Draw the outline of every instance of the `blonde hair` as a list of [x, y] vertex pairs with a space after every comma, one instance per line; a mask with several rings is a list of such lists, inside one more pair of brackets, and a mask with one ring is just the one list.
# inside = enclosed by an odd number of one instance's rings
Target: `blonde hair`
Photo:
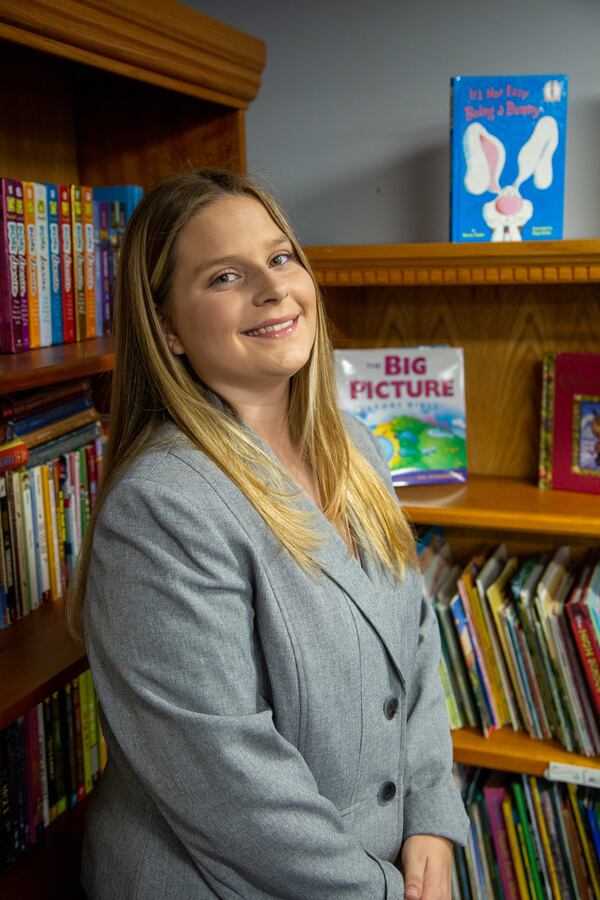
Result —
[[[295, 508], [289, 482], [280, 466], [258, 446], [237, 416], [226, 406], [217, 408], [186, 359], [170, 352], [160, 318], [168, 317], [178, 238], [190, 219], [209, 204], [225, 196], [245, 195], [257, 198], [290, 241], [300, 263], [312, 275], [308, 261], [291, 228], [273, 198], [244, 176], [220, 170], [188, 170], [166, 179], [140, 202], [129, 223], [119, 261], [114, 308], [115, 367], [112, 384], [110, 432], [102, 482], [66, 600], [66, 614], [70, 631], [77, 639], [82, 637], [81, 619], [95, 526], [104, 501], [126, 467], [146, 448], [162, 423], [169, 419], [239, 487], [285, 548], [306, 571], [316, 575], [314, 552], [320, 541], [309, 514]], [[414, 559], [414, 538], [410, 526], [383, 481], [348, 438], [338, 406], [331, 348], [322, 298], [315, 281], [317, 300], [316, 338], [307, 364], [292, 377], [288, 418], [292, 440], [313, 471], [324, 515], [400, 579], [405, 565]]]

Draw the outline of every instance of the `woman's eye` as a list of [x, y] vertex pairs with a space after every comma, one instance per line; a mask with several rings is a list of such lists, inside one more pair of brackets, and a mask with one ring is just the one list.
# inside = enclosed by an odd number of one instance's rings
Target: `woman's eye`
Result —
[[293, 257], [292, 251], [281, 251], [275, 255], [272, 259], [272, 265], [276, 266], [280, 266], [290, 261]]
[[214, 284], [227, 284], [233, 281], [236, 276], [234, 272], [223, 272], [216, 276], [211, 283]]

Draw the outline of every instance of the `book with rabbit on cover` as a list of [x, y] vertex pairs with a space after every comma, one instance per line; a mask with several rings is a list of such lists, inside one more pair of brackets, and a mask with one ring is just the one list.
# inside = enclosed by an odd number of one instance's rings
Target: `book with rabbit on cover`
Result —
[[487, 76], [457, 76], [451, 79], [451, 206], [450, 239], [455, 242], [495, 242], [529, 240], [553, 240], [562, 238], [563, 223], [568, 77], [563, 74]]
[[364, 423], [378, 439], [389, 465], [393, 483], [398, 486], [438, 483], [465, 482], [467, 478], [465, 401], [463, 349], [446, 346], [335, 350], [334, 357], [340, 406]]

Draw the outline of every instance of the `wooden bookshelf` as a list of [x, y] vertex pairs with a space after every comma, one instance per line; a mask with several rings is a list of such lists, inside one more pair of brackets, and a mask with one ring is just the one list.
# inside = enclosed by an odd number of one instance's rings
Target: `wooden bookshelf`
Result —
[[539, 776], [543, 776], [551, 762], [600, 770], [600, 757], [588, 758], [579, 754], [567, 752], [557, 741], [544, 741], [532, 739], [522, 732], [514, 732], [511, 727], [505, 726], [486, 739], [477, 728], [465, 728], [453, 732], [452, 736], [455, 761], [463, 764]]
[[307, 247], [306, 251], [319, 283], [325, 286], [391, 286], [545, 284], [600, 282], [600, 239], [512, 243], [434, 243]]
[[0, 731], [67, 681], [75, 677], [88, 667], [83, 647], [75, 643], [68, 633], [60, 607], [48, 604], [37, 609], [0, 632]]
[[540, 489], [533, 483], [514, 478], [472, 475], [465, 484], [429, 485], [396, 488], [396, 493], [408, 516], [416, 524], [434, 524], [453, 527], [471, 527], [479, 529], [504, 529], [523, 532], [584, 536], [595, 538], [600, 537], [600, 495]]
[[13, 355], [5, 354], [0, 356], [0, 394], [11, 393], [27, 389], [44, 387], [62, 381], [92, 376], [111, 371], [114, 367], [113, 338], [109, 335], [89, 340], [42, 348]]

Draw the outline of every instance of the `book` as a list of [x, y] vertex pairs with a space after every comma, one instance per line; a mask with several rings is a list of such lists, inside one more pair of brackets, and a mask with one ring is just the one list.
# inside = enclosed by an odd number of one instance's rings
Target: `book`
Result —
[[550, 487], [556, 489], [600, 493], [600, 353], [552, 353], [545, 355], [543, 374], [545, 387], [543, 387], [542, 430], [538, 483], [540, 487]]
[[535, 900], [535, 895], [532, 899], [530, 894], [523, 860], [515, 823], [515, 813], [510, 795], [507, 791], [502, 803], [502, 810], [507, 834], [519, 892], [520, 900]]
[[58, 187], [53, 184], [47, 184], [48, 234], [50, 269], [49, 277], [50, 283], [52, 344], [63, 344], [63, 318], [62, 295], [61, 257], [60, 234], [59, 201]]
[[484, 798], [486, 802], [496, 856], [498, 861], [499, 873], [505, 900], [519, 900], [519, 893], [514, 865], [511, 854], [507, 830], [502, 811], [502, 804], [506, 796], [506, 788], [499, 786], [486, 785], [483, 790]]
[[75, 310], [72, 231], [71, 198], [70, 188], [66, 185], [58, 185], [59, 199], [59, 215], [62, 297], [63, 339], [65, 343], [73, 342], [75, 338]]
[[40, 316], [40, 346], [44, 347], [52, 345], [52, 320], [50, 274], [50, 256], [49, 247], [48, 224], [47, 189], [45, 184], [33, 182], [35, 213], [38, 288], [38, 297]]
[[75, 329], [75, 340], [80, 341], [86, 339], [86, 292], [85, 269], [85, 242], [83, 218], [83, 210], [82, 189], [80, 185], [70, 185], [72, 254], [73, 258], [73, 282]]
[[0, 351], [5, 352], [17, 352], [25, 349], [23, 339], [22, 305], [19, 275], [19, 238], [18, 234], [15, 185], [13, 180], [2, 178], [0, 182]]
[[467, 477], [466, 422], [463, 352], [461, 348], [439, 346], [333, 351], [340, 406], [365, 424], [379, 440], [395, 485], [465, 482]]
[[128, 222], [133, 212], [143, 196], [143, 188], [138, 185], [114, 185], [110, 186], [95, 186], [93, 189], [93, 201], [118, 202], [122, 204], [123, 208], [125, 222]]
[[561, 239], [563, 230], [564, 189], [568, 80], [565, 74], [457, 76], [451, 79], [451, 145], [450, 240], [457, 242], [493, 242]]
[[22, 182], [24, 198], [24, 226], [26, 242], [26, 286], [28, 302], [29, 342], [29, 349], [35, 349], [40, 347], [40, 314], [38, 280], [38, 262], [35, 208], [34, 186], [32, 182]]
[[95, 286], [95, 252], [94, 229], [93, 202], [92, 188], [88, 186], [81, 186], [84, 265], [85, 327], [85, 339], [96, 337], [96, 309]]

